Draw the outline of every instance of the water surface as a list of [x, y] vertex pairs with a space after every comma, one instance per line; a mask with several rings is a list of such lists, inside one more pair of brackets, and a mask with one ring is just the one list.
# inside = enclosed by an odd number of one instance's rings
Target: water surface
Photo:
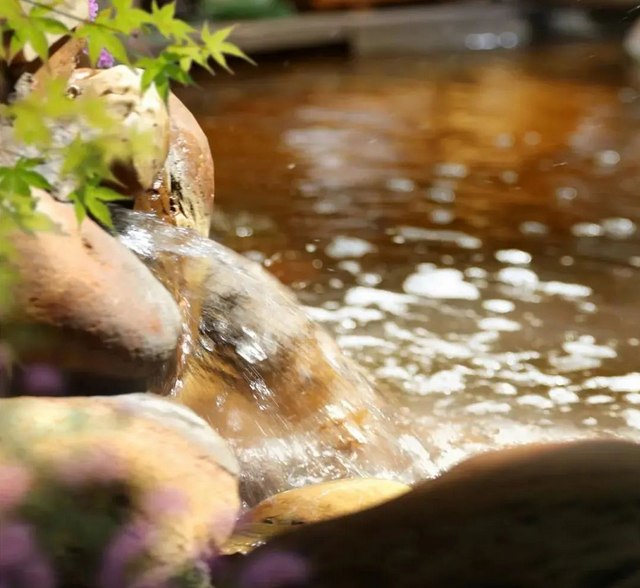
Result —
[[254, 71], [243, 70], [234, 78], [221, 76], [181, 95], [210, 138], [216, 166], [217, 212], [212, 234], [230, 247], [258, 261], [295, 290], [310, 312], [334, 333], [343, 350], [373, 373], [382, 392], [398, 401], [399, 410], [417, 424], [436, 470], [479, 450], [515, 443], [606, 434], [640, 438], [640, 233], [640, 84], [635, 69], [615, 46], [586, 45], [508, 52], [353, 62], [344, 58], [263, 64]]

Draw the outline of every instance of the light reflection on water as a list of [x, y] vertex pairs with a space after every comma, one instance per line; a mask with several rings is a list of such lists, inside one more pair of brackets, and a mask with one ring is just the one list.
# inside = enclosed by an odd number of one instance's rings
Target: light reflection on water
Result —
[[182, 95], [210, 137], [216, 163], [218, 212], [213, 232], [229, 246], [261, 262], [296, 291], [313, 316], [334, 332], [341, 347], [374, 374], [382, 390], [400, 400], [402, 414], [417, 421], [439, 467], [491, 445], [611, 433], [640, 439], [640, 233], [640, 95], [634, 87], [634, 72], [616, 48], [585, 46], [510, 53], [352, 63], [341, 59], [285, 65], [265, 65], [232, 81], [217, 79], [203, 91]]

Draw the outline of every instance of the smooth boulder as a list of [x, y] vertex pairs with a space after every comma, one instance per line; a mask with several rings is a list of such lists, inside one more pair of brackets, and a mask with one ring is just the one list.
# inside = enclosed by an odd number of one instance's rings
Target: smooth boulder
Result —
[[[181, 585], [208, 586], [207, 562], [231, 533], [239, 508], [237, 464], [220, 438], [200, 419], [188, 410], [162, 398], [132, 394], [126, 397], [57, 399], [29, 398], [0, 399], [0, 543], [3, 536], [7, 550], [0, 559], [0, 576], [17, 581], [30, 573], [25, 561], [36, 562], [56, 578], [57, 585], [96, 588]], [[27, 533], [29, 546], [14, 542]]]
[[95, 223], [87, 218], [79, 227], [71, 205], [57, 202], [45, 192], [38, 192], [38, 209], [49, 217], [58, 228], [51, 231], [41, 231], [31, 234], [17, 232], [11, 240], [17, 254], [10, 259], [18, 273], [18, 280], [12, 285], [13, 304], [8, 309], [0, 310], [0, 328], [4, 340], [13, 347], [19, 360], [25, 363], [36, 362], [47, 363], [65, 369], [125, 378], [156, 376], [174, 359], [182, 327], [179, 309], [174, 299], [137, 257]]
[[245, 557], [221, 562], [214, 568], [216, 585], [281, 588], [369, 588], [374, 585], [389, 588], [550, 588], [632, 588], [640, 585], [640, 445], [618, 440], [600, 440], [505, 450], [474, 458], [402, 496], [373, 509], [313, 525], [274, 538]]
[[393, 499], [409, 491], [411, 487], [398, 482], [367, 478], [356, 478], [316, 484], [290, 490], [276, 495], [265, 500], [248, 512], [224, 548], [225, 554], [246, 553], [276, 534], [291, 531], [299, 525], [316, 523], [368, 509]]

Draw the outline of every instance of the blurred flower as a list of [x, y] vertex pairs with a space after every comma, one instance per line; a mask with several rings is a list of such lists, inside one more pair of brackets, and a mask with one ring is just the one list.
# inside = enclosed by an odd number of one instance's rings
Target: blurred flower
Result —
[[75, 453], [66, 461], [57, 466], [56, 471], [58, 480], [65, 484], [72, 486], [80, 486], [91, 483], [105, 483], [122, 480], [125, 476], [125, 469], [120, 459], [108, 450], [101, 447], [91, 447], [80, 453]]
[[24, 563], [30, 558], [35, 549], [34, 536], [32, 527], [26, 523], [18, 522], [4, 522], [0, 528], [0, 545], [3, 547], [0, 550], [0, 570], [5, 570]]
[[279, 551], [266, 551], [264, 552], [256, 552], [254, 556], [249, 559], [239, 578], [239, 585], [243, 588], [275, 588], [285, 585], [302, 585], [310, 578], [309, 566], [302, 556], [293, 552]]
[[20, 465], [5, 465], [0, 467], [0, 513], [9, 511], [21, 502], [30, 489], [33, 481], [33, 476], [26, 468]]
[[38, 548], [35, 539], [34, 529], [27, 523], [13, 521], [8, 523], [4, 522], [0, 530], [0, 586], [23, 588], [54, 588], [56, 583], [52, 567]]
[[63, 395], [64, 385], [64, 379], [60, 371], [50, 366], [43, 364], [35, 364], [25, 368], [23, 379], [23, 386], [26, 393], [30, 395], [41, 396], [58, 396]]
[[[96, 68], [109, 68], [114, 66], [115, 62], [114, 58], [104, 47], [101, 51], [96, 64]], [[98, 14], [99, 8], [97, 0], [88, 0], [89, 4], [89, 20], [94, 21]], [[85, 54], [88, 52], [86, 48], [84, 49]]]
[[152, 539], [152, 528], [149, 524], [137, 523], [131, 523], [123, 527], [115, 536], [106, 550], [97, 581], [98, 588], [125, 588], [131, 584], [131, 579], [127, 577], [131, 563], [144, 554]]

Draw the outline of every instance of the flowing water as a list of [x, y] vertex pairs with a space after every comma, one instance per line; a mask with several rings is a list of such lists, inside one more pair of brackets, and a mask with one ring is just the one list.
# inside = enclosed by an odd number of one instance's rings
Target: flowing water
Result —
[[399, 402], [398, 414], [410, 418], [418, 428], [434, 472], [476, 451], [513, 443], [612, 434], [640, 439], [640, 234], [640, 92], [636, 70], [616, 46], [585, 45], [510, 52], [352, 62], [342, 57], [287, 63], [268, 63], [231, 79], [221, 76], [181, 96], [209, 136], [216, 164], [217, 210], [213, 236], [262, 264], [293, 289], [314, 316], [334, 333], [341, 348], [372, 373], [381, 391]]

